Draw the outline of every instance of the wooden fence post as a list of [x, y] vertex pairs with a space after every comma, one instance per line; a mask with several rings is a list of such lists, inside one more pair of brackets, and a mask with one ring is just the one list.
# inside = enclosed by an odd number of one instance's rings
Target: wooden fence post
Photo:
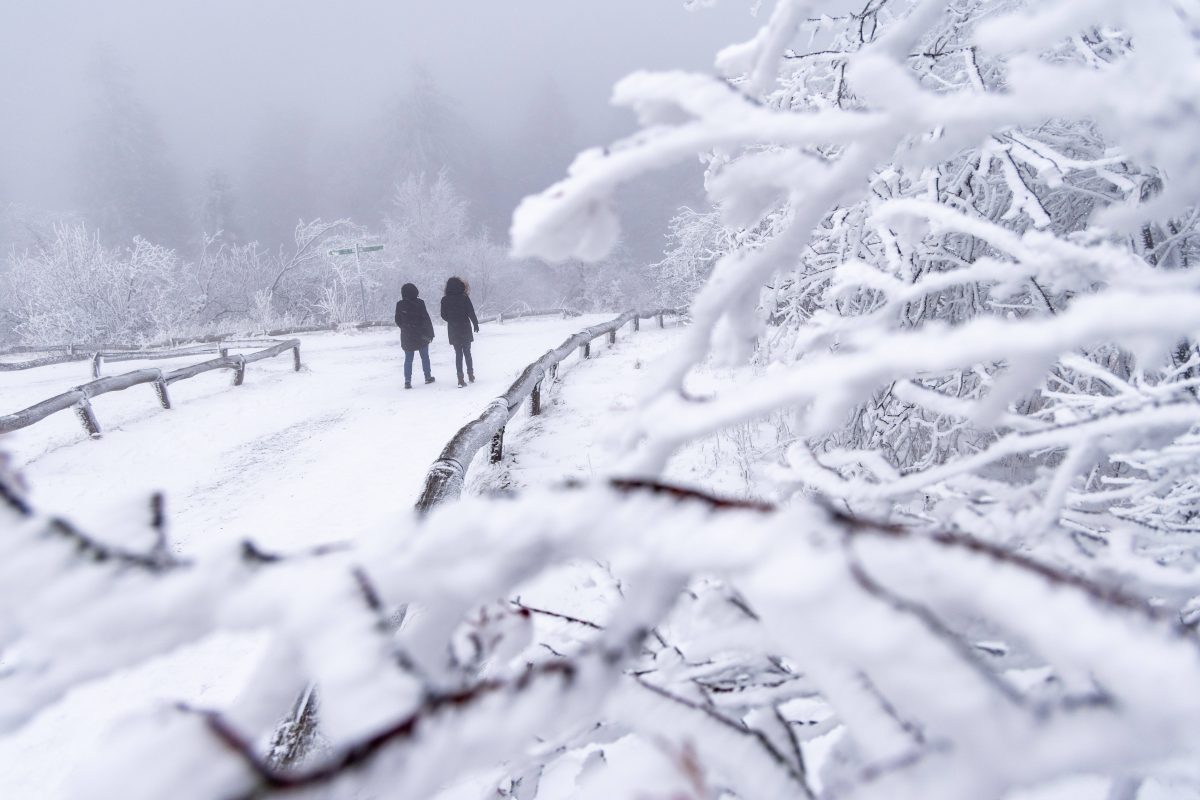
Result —
[[240, 357], [235, 369], [233, 380], [233, 386], [239, 386], [243, 385], [246, 361]]
[[503, 439], [505, 430], [502, 426], [494, 436], [491, 443], [489, 461], [494, 464], [499, 463], [503, 457]]
[[99, 424], [88, 399], [84, 397], [75, 405], [75, 410], [87, 434], [93, 439], [100, 438], [101, 432]]
[[609, 345], [612, 346], [616, 344], [617, 334], [615, 329], [608, 333]]
[[586, 359], [590, 358], [590, 341], [581, 346], [581, 358]]
[[560, 363], [556, 362], [550, 365], [550, 378], [552, 381], [557, 380], [558, 376], [559, 368], [559, 364]]
[[293, 349], [294, 371], [299, 372], [302, 366], [301, 361], [300, 347], [298, 343]]
[[664, 320], [664, 315], [661, 313], [657, 315], [658, 327], [661, 329], [665, 327]]
[[273, 733], [267, 763], [274, 769], [293, 767], [309, 749], [317, 732], [319, 700], [315, 684], [309, 684], [294, 703], [291, 714]]
[[541, 414], [541, 382], [539, 381], [534, 387], [531, 392], [530, 399], [530, 411], [532, 416], [537, 416]]
[[92, 361], [92, 375], [93, 379], [97, 379], [100, 377], [102, 361], [102, 354], [98, 352], [94, 354]]
[[169, 397], [167, 383], [161, 378], [153, 383], [154, 388], [162, 409], [171, 410], [171, 403]]
[[635, 315], [633, 319], [633, 328], [634, 332], [640, 332], [640, 318]]

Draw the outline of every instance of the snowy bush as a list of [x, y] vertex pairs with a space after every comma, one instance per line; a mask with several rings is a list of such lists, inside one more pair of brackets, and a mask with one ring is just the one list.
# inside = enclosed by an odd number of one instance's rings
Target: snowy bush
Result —
[[197, 310], [188, 298], [186, 274], [176, 253], [137, 237], [129, 248], [109, 248], [102, 244], [97, 234], [78, 224], [60, 224], [54, 228], [53, 239], [12, 259], [7, 278], [13, 293], [13, 315], [18, 319], [17, 332], [26, 343], [140, 342], [173, 330], [193, 319]]

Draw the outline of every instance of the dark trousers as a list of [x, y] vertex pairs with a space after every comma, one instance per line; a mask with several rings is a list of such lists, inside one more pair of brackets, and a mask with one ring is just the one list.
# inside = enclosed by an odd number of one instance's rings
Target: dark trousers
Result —
[[431, 375], [430, 358], [429, 356], [428, 345], [422, 347], [417, 351], [405, 350], [404, 373], [404, 378], [406, 383], [411, 383], [412, 369], [415, 355], [419, 352], [425, 378], [428, 379]]
[[464, 358], [466, 365], [467, 373], [473, 376], [473, 362], [471, 350], [471, 343], [466, 343], [462, 344], [454, 344], [456, 369], [458, 378], [461, 382], [464, 376], [463, 367]]

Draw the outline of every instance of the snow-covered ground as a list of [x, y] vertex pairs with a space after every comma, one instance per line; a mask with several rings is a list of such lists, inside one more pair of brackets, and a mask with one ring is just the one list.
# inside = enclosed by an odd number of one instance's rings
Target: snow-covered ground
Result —
[[[173, 386], [173, 410], [159, 410], [149, 386], [105, 396], [95, 403], [105, 437], [88, 441], [74, 417], [65, 412], [5, 442], [25, 471], [37, 506], [62, 512], [90, 530], [110, 532], [155, 490], [166, 491], [173, 544], [188, 553], [249, 538], [269, 549], [287, 549], [350, 538], [357, 531], [375, 531], [409, 512], [427, 468], [454, 431], [503, 391], [525, 364], [575, 331], [610, 317], [604, 315], [565, 320], [543, 319], [485, 326], [476, 346], [478, 383], [461, 391], [454, 386], [452, 352], [438, 340], [432, 356], [437, 383], [404, 392], [396, 331], [302, 335], [303, 372], [292, 374], [290, 356], [250, 366], [243, 387], [230, 387], [228, 374], [209, 375]], [[264, 644], [255, 635], [225, 635], [75, 692], [13, 737], [0, 740], [0, 798], [59, 798], [72, 779], [72, 770], [122, 716], [180, 700], [217, 708], [235, 700]], [[472, 490], [551, 483], [606, 474], [618, 463], [617, 435], [624, 415], [634, 407], [641, 379], [676, 342], [681, 329], [647, 324], [637, 336], [626, 326], [613, 347], [603, 337], [593, 344], [591, 361], [570, 356], [560, 369], [560, 381], [545, 392], [542, 417], [530, 417], [527, 404], [509, 426], [504, 464], [493, 467], [478, 458], [469, 483]], [[7, 412], [87, 380], [87, 362], [0, 375], [0, 401]], [[562, 574], [558, 581], [523, 599], [587, 617], [604, 598], [604, 580], [584, 570]], [[680, 469], [692, 472], [692, 482], [722, 479], [717, 460], [702, 447], [681, 459]], [[548, 796], [570, 796], [584, 786], [570, 761], [546, 780]], [[653, 762], [664, 757], [627, 742], [607, 752], [608, 758]], [[125, 529], [118, 532], [133, 546], [147, 532]], [[589, 796], [604, 796], [603, 781], [588, 788]], [[147, 366], [131, 363], [111, 366], [109, 372]]]
[[[474, 348], [478, 382], [462, 390], [456, 387], [452, 352], [440, 327], [431, 353], [436, 384], [423, 385], [417, 359], [414, 390], [404, 391], [398, 330], [301, 335], [304, 370], [293, 374], [290, 354], [248, 366], [244, 386], [231, 388], [229, 372], [211, 373], [171, 386], [173, 410], [160, 410], [149, 385], [102, 396], [93, 403], [105, 436], [89, 442], [74, 415], [66, 411], [13, 435], [4, 443], [27, 477], [36, 506], [61, 512], [90, 530], [108, 530], [156, 490], [166, 492], [173, 546], [183, 551], [249, 538], [271, 548], [287, 549], [346, 538], [409, 512], [427, 469], [453, 433], [505, 389], [526, 364], [579, 329], [611, 317], [601, 316], [566, 319], [539, 319], [484, 326]], [[89, 379], [90, 364], [84, 362], [0, 375], [0, 410], [13, 411]], [[116, 364], [106, 367], [107, 374], [150, 366], [174, 368], [203, 358]]]
[[[465, 391], [454, 388], [449, 348], [436, 347], [433, 367], [441, 382], [403, 392], [399, 351], [394, 331], [304, 336], [305, 371], [295, 376], [287, 358], [251, 367], [244, 387], [231, 388], [226, 375], [182, 384], [174, 392], [175, 410], [158, 410], [149, 389], [102, 398], [97, 408], [107, 436], [88, 442], [68, 414], [10, 440], [29, 478], [39, 505], [65, 512], [88, 527], [108, 524], [156, 488], [168, 491], [174, 540], [184, 552], [251, 537], [269, 547], [287, 548], [348, 538], [407, 514], [427, 468], [449, 436], [501, 391], [529, 359], [596, 319], [540, 320], [485, 327], [477, 345], [480, 382]], [[526, 406], [508, 427], [504, 463], [494, 466], [477, 461], [468, 486], [473, 491], [543, 485], [599, 477], [620, 469], [620, 437], [644, 379], [678, 343], [680, 328], [647, 328], [635, 336], [625, 328], [614, 347], [598, 339], [590, 362], [571, 357], [543, 399], [543, 416], [530, 417]], [[180, 699], [216, 708], [234, 701], [263, 644], [256, 637], [225, 635], [75, 692], [14, 737], [0, 740], [0, 798], [58, 798], [72, 777], [72, 766], [102, 742], [106, 729], [126, 714]], [[598, 751], [588, 750], [560, 762], [545, 775], [539, 797], [611, 797], [653, 787], [664, 796], [687, 787], [654, 783], [673, 773], [661, 763], [671, 755], [628, 737], [605, 747], [603, 761], [620, 769], [596, 770]], [[754, 494], [766, 484], [744, 466], [777, 439], [776, 422], [706, 438], [686, 448], [671, 464], [667, 477], [729, 494]], [[553, 580], [528, 587], [520, 602], [590, 620], [602, 611], [613, 588], [603, 569], [583, 563], [559, 571]], [[30, 402], [78, 382], [86, 363], [37, 370], [26, 384], [0, 373], [0, 400], [23, 394]], [[1011, 796], [1009, 800], [1101, 800], [1109, 786], [1105, 779], [1082, 776]], [[691, 377], [688, 390], [698, 396], [742, 377], [742, 373], [704, 368]], [[439, 795], [439, 800], [477, 796], [489, 776], [474, 775]], [[574, 638], [572, 623], [538, 615], [536, 624], [556, 637]], [[823, 762], [835, 735], [805, 744], [805, 752], [814, 768]], [[1147, 798], [1178, 796], [1157, 782], [1144, 788]]]
[[[379, 530], [409, 514], [427, 469], [452, 434], [506, 388], [526, 364], [579, 329], [612, 317], [603, 315], [565, 319], [538, 319], [484, 326], [474, 348], [478, 382], [463, 390], [455, 387], [453, 356], [441, 327], [431, 353], [437, 384], [422, 385], [418, 359], [415, 389], [405, 392], [397, 330], [301, 335], [304, 370], [293, 374], [290, 355], [248, 366], [244, 386], [231, 387], [228, 373], [210, 374], [172, 386], [173, 410], [160, 410], [149, 386], [101, 396], [94, 404], [105, 436], [89, 441], [74, 416], [66, 411], [7, 438], [4, 443], [26, 475], [35, 505], [67, 516], [90, 531], [116, 534], [133, 547], [149, 532], [127, 528], [130, 507], [144, 507], [152, 491], [166, 492], [172, 545], [186, 554], [251, 538], [265, 548], [283, 550], [351, 538], [359, 531]], [[122, 717], [164, 701], [182, 700], [218, 707], [235, 697], [262, 644], [253, 636], [226, 636], [77, 691], [14, 736], [0, 740], [0, 798], [42, 800], [60, 796], [81, 756], [100, 743], [107, 728]], [[82, 362], [0, 375], [0, 411], [8, 413], [88, 380], [90, 364]], [[148, 366], [183, 366], [189, 359], [110, 365], [105, 374]], [[574, 355], [564, 367], [564, 375], [576, 368]]]

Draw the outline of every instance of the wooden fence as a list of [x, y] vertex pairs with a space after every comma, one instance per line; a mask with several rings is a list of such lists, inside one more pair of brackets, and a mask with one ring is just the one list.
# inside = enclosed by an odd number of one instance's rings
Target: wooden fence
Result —
[[610, 344], [615, 343], [619, 329], [632, 321], [634, 331], [639, 330], [642, 319], [657, 319], [659, 328], [664, 326], [664, 316], [682, 314], [679, 309], [661, 309], [651, 311], [629, 311], [608, 322], [587, 328], [571, 336], [560, 345], [526, 367], [504, 395], [492, 401], [480, 417], [458, 431], [429, 470], [422, 493], [416, 505], [418, 512], [425, 513], [440, 504], [460, 497], [468, 467], [478, 451], [486, 445], [490, 445], [490, 459], [494, 464], [502, 458], [505, 426], [525, 400], [529, 398], [531, 415], [541, 414], [541, 395], [543, 382], [557, 378], [558, 364], [578, 349], [582, 358], [590, 358], [592, 341], [607, 335]]
[[112, 351], [99, 351], [92, 355], [92, 378], [100, 378], [103, 364], [147, 360], [159, 360], [209, 354], [216, 354], [222, 357], [229, 356], [230, 349], [256, 349], [266, 345], [282, 344], [284, 340], [263, 339], [259, 340], [226, 340], [216, 344], [198, 344], [185, 347], [164, 350]]
[[555, 308], [551, 309], [531, 309], [501, 312], [491, 316], [480, 318], [480, 322], [496, 322], [500, 324], [510, 320], [544, 316], [561, 316], [565, 319], [569, 317], [580, 316], [582, 312], [564, 308]]
[[[243, 383], [246, 365], [280, 355], [290, 350], [293, 354], [294, 371], [301, 369], [300, 342], [296, 339], [288, 339], [252, 353], [231, 355], [223, 353], [220, 357], [166, 372], [154, 367], [106, 377], [99, 377], [99, 360], [93, 360], [93, 373], [96, 379], [17, 412], [0, 417], [0, 434], [9, 433], [32, 425], [58, 412], [73, 408], [90, 438], [100, 438], [101, 430], [90, 401], [98, 396], [143, 384], [152, 384], [159, 404], [165, 409], [171, 409], [168, 387], [172, 384], [210, 371], [226, 369], [233, 371], [233, 386], [239, 386]], [[133, 354], [121, 353], [138, 359], [152, 357], [148, 352]], [[159, 357], [175, 357], [174, 353]]]

